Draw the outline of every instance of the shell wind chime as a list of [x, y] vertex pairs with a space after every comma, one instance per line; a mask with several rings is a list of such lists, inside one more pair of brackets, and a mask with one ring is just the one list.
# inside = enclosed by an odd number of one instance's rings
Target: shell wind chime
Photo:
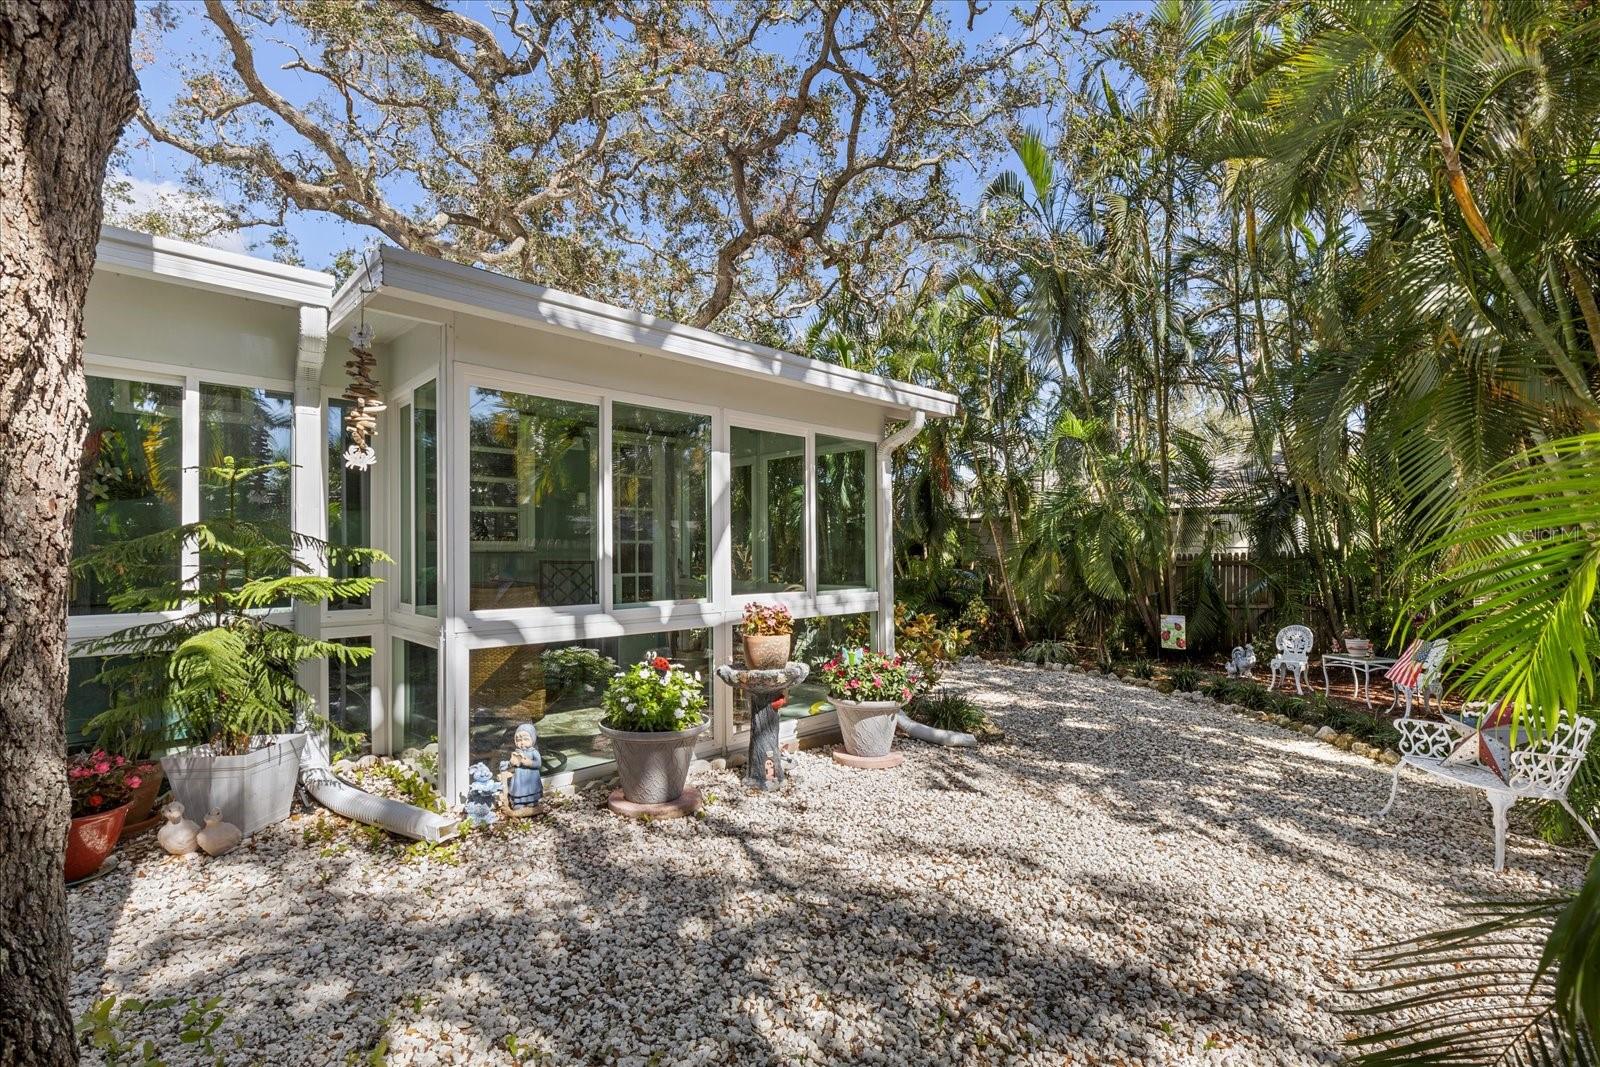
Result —
[[343, 455], [344, 464], [349, 469], [368, 470], [376, 461], [376, 453], [371, 443], [377, 434], [376, 414], [387, 407], [381, 400], [373, 373], [377, 361], [371, 350], [374, 335], [364, 320], [350, 332], [352, 358], [345, 365], [351, 381], [342, 397], [352, 405], [346, 419], [351, 443]]

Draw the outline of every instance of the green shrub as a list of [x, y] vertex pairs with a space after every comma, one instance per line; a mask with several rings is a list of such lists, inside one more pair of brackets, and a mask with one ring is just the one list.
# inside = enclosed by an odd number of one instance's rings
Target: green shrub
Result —
[[965, 695], [946, 688], [917, 697], [907, 709], [907, 713], [916, 721], [938, 729], [970, 733], [981, 725], [985, 717], [980, 708]]
[[1067, 663], [1071, 655], [1066, 642], [1058, 640], [1042, 640], [1028, 645], [1023, 651], [1020, 658], [1025, 661], [1040, 665], [1047, 663]]
[[1183, 692], [1193, 692], [1199, 687], [1201, 680], [1201, 675], [1198, 669], [1189, 664], [1182, 664], [1171, 671], [1169, 676], [1174, 689]]
[[1146, 680], [1154, 677], [1155, 669], [1154, 663], [1147, 659], [1140, 658], [1132, 661], [1129, 668], [1133, 677]]

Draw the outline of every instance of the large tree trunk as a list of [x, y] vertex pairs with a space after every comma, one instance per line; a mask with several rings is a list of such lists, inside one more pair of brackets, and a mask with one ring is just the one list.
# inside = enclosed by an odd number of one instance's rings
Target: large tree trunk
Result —
[[62, 862], [70, 811], [65, 772], [66, 615], [68, 575], [86, 412], [82, 359], [83, 310], [101, 221], [101, 190], [109, 154], [136, 105], [136, 82], [129, 53], [134, 14], [130, 0], [5, 0], [0, 3], [0, 468], [0, 1064], [73, 1064], [77, 1060], [68, 992], [70, 950]]

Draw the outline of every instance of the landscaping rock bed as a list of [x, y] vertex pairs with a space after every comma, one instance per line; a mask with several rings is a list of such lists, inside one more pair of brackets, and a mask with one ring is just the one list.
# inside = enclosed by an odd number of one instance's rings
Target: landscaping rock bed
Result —
[[[946, 678], [995, 717], [1007, 740], [973, 750], [897, 742], [907, 761], [893, 773], [835, 767], [824, 750], [796, 754], [788, 790], [748, 797], [727, 769], [692, 776], [709, 801], [700, 818], [641, 824], [609, 814], [601, 786], [559, 801], [545, 820], [470, 838], [448, 852], [372, 850], [362, 836], [307, 815], [263, 832], [223, 859], [170, 859], [141, 843], [107, 877], [71, 893], [76, 1010], [108, 994], [146, 998], [216, 996], [223, 1021], [211, 1038], [227, 1062], [342, 1063], [381, 1047], [393, 1063], [907, 1063], [1295, 1064], [1336, 1062], [1353, 1022], [1341, 1016], [1356, 950], [1450, 922], [1453, 899], [1537, 893], [1578, 881], [1583, 857], [1513, 836], [1505, 875], [1496, 877], [1481, 799], [1408, 777], [1387, 821], [1366, 819], [1388, 796], [1389, 768], [1299, 733], [1182, 693], [1168, 695], [1090, 674], [966, 663]], [[183, 1003], [129, 1015], [125, 1036], [154, 1039], [170, 1064], [211, 1060], [178, 1040]]]

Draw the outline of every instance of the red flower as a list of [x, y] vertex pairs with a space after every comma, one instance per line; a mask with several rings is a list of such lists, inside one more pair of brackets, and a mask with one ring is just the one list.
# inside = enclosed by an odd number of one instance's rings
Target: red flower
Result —
[[670, 662], [665, 657], [657, 656], [652, 662], [653, 667], [660, 671], [666, 671], [670, 669]]
[[88, 797], [87, 803], [92, 807], [100, 807], [104, 802], [104, 797], [100, 794], [93, 794]]
[[771, 706], [774, 710], [778, 710], [784, 707], [787, 703], [787, 699], [784, 697], [779, 697], [772, 701]]

